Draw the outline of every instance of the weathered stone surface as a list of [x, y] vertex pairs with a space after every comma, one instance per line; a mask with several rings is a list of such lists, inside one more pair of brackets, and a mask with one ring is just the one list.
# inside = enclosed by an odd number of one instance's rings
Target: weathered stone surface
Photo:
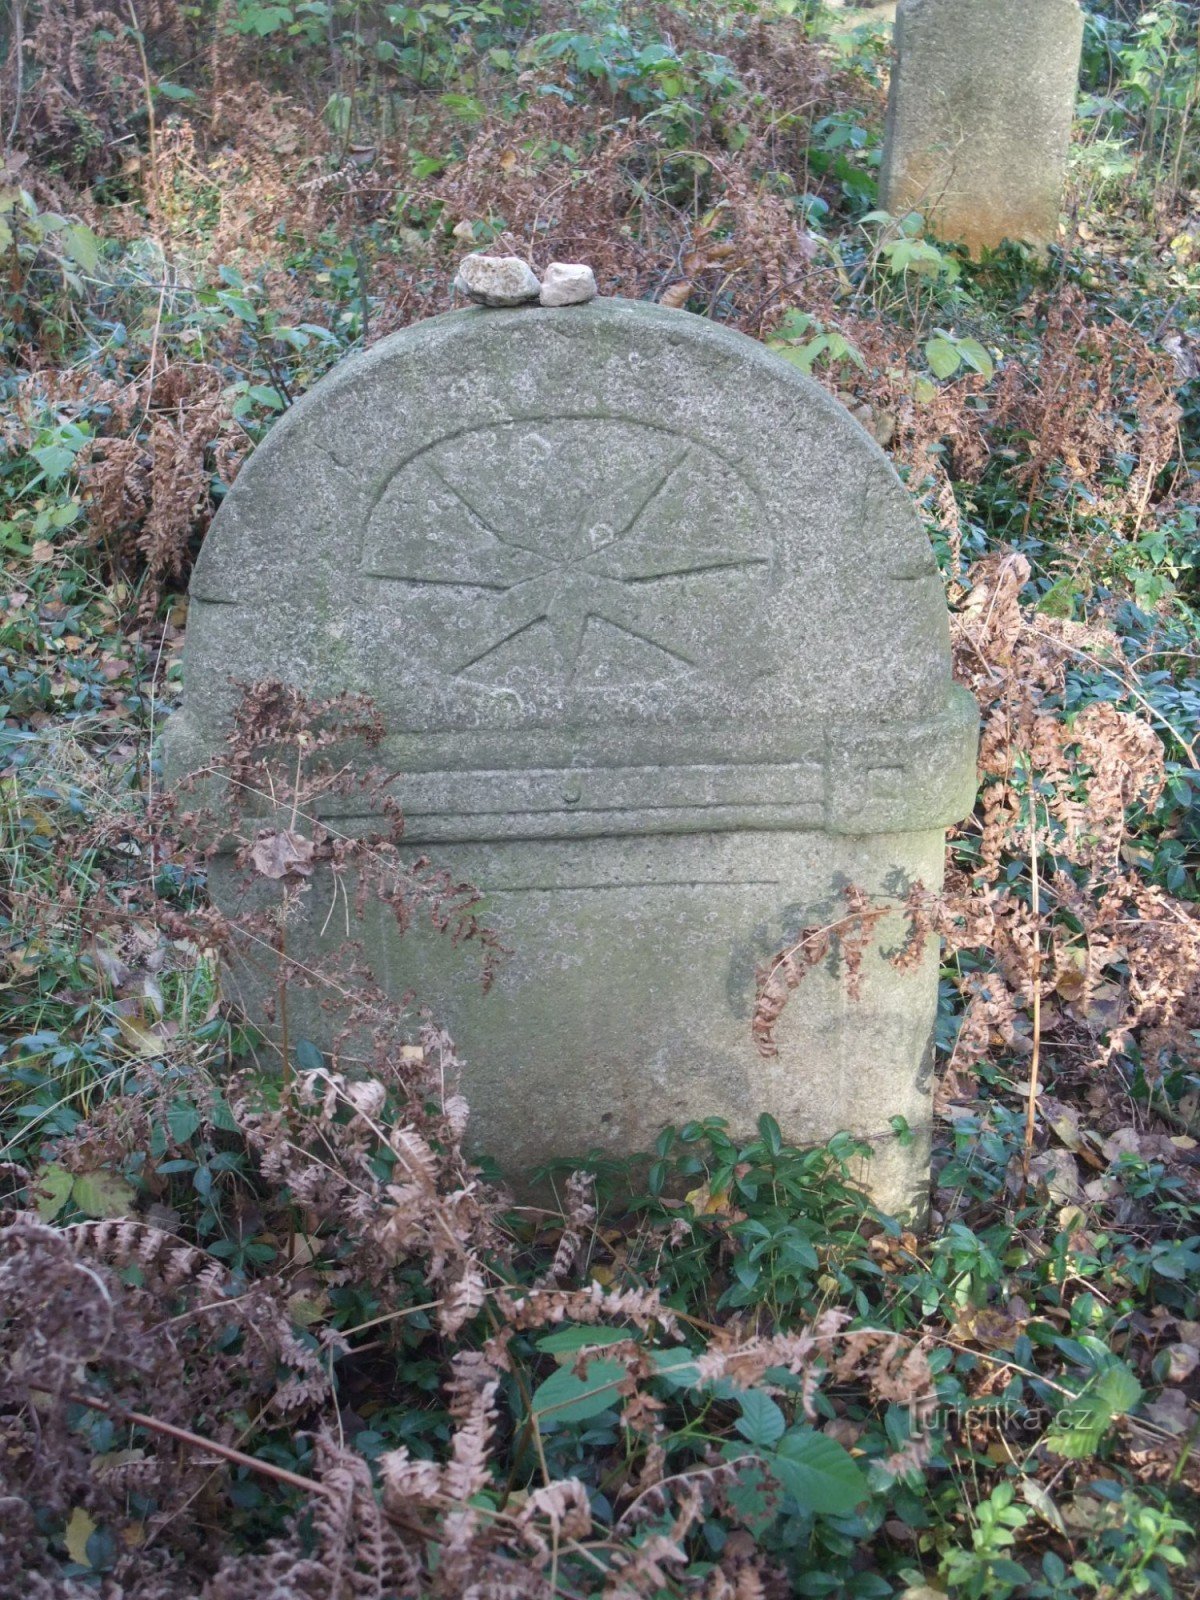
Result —
[[544, 306], [555, 307], [586, 303], [596, 297], [597, 291], [596, 281], [591, 267], [584, 264], [555, 263], [548, 265], [543, 275], [539, 302]]
[[[242, 471], [206, 541], [192, 583], [184, 707], [169, 730], [169, 766], [176, 775], [210, 758], [227, 729], [238, 681], [280, 676], [316, 695], [352, 688], [374, 696], [390, 732], [381, 759], [406, 814], [410, 845], [487, 891], [488, 915], [515, 953], [485, 998], [459, 952], [370, 918], [366, 946], [379, 976], [399, 994], [411, 987], [446, 1021], [465, 1059], [475, 1140], [515, 1173], [553, 1155], [648, 1148], [662, 1123], [721, 1114], [743, 1131], [766, 1109], [794, 1139], [820, 1139], [842, 1128], [883, 1135], [872, 1181], [889, 1203], [915, 1202], [927, 1179], [930, 1039], [936, 1000], [936, 951], [904, 973], [883, 958], [903, 932], [891, 916], [864, 960], [861, 998], [852, 1001], [834, 960], [811, 972], [780, 1018], [777, 1058], [762, 1060], [750, 1036], [756, 970], [807, 926], [841, 917], [847, 883], [898, 905], [912, 882], [940, 883], [945, 827], [971, 807], [976, 708], [950, 681], [947, 614], [936, 563], [905, 493], [878, 447], [820, 387], [746, 337], [684, 312], [600, 299], [575, 309], [460, 312], [413, 327], [346, 361], [287, 413]], [[309, 928], [288, 933], [290, 951], [319, 946], [331, 903], [319, 868], [308, 896]], [[218, 865], [211, 882], [218, 900], [232, 896], [232, 869]], [[888, 1135], [898, 1114], [916, 1134], [908, 1147]], [[329, 1019], [312, 1016], [310, 1036], [329, 1037]]]
[[1077, 0], [901, 0], [896, 16], [895, 45], [881, 181], [881, 203], [894, 214], [921, 211], [941, 238], [966, 244], [974, 255], [1009, 238], [1043, 246], [1056, 236], [1079, 67], [1084, 17]]
[[456, 287], [477, 303], [489, 307], [514, 307], [537, 300], [540, 292], [540, 282], [527, 263], [517, 257], [496, 257], [475, 253], [462, 258], [456, 279]]

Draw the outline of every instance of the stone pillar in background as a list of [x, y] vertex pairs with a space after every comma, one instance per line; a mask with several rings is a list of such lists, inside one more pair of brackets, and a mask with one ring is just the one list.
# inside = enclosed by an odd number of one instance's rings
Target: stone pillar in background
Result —
[[[844, 1129], [882, 1138], [871, 1181], [883, 1203], [919, 1210], [927, 1184], [937, 949], [903, 971], [887, 959], [905, 935], [896, 910], [915, 881], [940, 885], [946, 827], [972, 807], [977, 709], [951, 682], [946, 604], [929, 542], [889, 462], [848, 413], [816, 384], [748, 338], [696, 316], [639, 303], [602, 300], [563, 309], [470, 310], [416, 325], [345, 361], [289, 411], [242, 470], [207, 538], [192, 581], [183, 706], [168, 733], [171, 773], [194, 771], [219, 752], [236, 697], [232, 682], [279, 677], [319, 697], [350, 689], [373, 696], [389, 734], [373, 761], [392, 773], [411, 848], [487, 893], [487, 918], [514, 952], [488, 996], [449, 943], [369, 913], [362, 936], [374, 973], [398, 997], [411, 988], [450, 1030], [464, 1059], [474, 1142], [515, 1175], [553, 1156], [648, 1150], [662, 1124], [722, 1115], [742, 1134], [767, 1110], [794, 1141], [818, 1141]], [[794, 993], [777, 1024], [778, 1055], [764, 1059], [752, 1035], [756, 971], [808, 927], [844, 918], [847, 885], [894, 909], [873, 933], [854, 998], [835, 948]], [[348, 936], [319, 869], [307, 896], [308, 926], [289, 926], [289, 954], [302, 958]], [[334, 1027], [301, 993], [291, 1008], [292, 1030], [326, 1043]], [[216, 861], [209, 882], [218, 904], [235, 906], [234, 867]], [[892, 1136], [895, 1116], [911, 1125], [911, 1142]]]
[[1042, 246], [1056, 238], [1081, 52], [1083, 16], [1077, 0], [901, 0], [896, 16], [894, 54], [880, 190], [881, 204], [895, 216], [919, 210], [940, 238], [965, 244], [974, 256], [1008, 238]]

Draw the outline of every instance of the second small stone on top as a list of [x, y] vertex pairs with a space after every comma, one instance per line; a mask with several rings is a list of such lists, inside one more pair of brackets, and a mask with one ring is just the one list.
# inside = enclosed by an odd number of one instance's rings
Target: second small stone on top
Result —
[[547, 307], [558, 307], [586, 303], [597, 296], [597, 286], [591, 267], [584, 264], [570, 264], [554, 262], [547, 267], [541, 284], [540, 303]]

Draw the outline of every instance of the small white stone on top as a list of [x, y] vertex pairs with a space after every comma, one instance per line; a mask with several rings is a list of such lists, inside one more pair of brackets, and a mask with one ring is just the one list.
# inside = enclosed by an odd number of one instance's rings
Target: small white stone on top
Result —
[[592, 268], [584, 264], [568, 264], [555, 262], [550, 264], [544, 273], [540, 295], [541, 306], [556, 307], [585, 303], [597, 296], [597, 286]]
[[525, 261], [515, 256], [497, 257], [473, 252], [462, 259], [454, 285], [475, 302], [488, 307], [504, 307], [521, 305], [538, 299], [541, 286], [537, 277]]

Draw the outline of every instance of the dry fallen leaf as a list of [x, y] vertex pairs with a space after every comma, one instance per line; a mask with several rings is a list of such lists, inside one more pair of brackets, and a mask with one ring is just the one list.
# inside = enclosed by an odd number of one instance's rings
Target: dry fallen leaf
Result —
[[1158, 1398], [1145, 1404], [1144, 1411], [1149, 1420], [1173, 1435], [1183, 1434], [1189, 1427], [1194, 1419], [1187, 1397], [1182, 1390], [1175, 1388], [1165, 1388]]
[[731, 1215], [733, 1211], [729, 1189], [725, 1188], [713, 1193], [706, 1183], [686, 1193], [684, 1202], [691, 1205], [696, 1215]]
[[152, 1059], [162, 1055], [166, 1044], [166, 1037], [163, 1029], [157, 1024], [148, 1023], [140, 1017], [131, 1017], [115, 1012], [114, 1019], [125, 1044], [137, 1054]]
[[1167, 1363], [1167, 1381], [1172, 1384], [1179, 1384], [1186, 1380], [1200, 1363], [1200, 1352], [1190, 1343], [1180, 1342], [1166, 1347]]
[[290, 830], [281, 830], [277, 832], [260, 834], [250, 853], [251, 863], [261, 875], [273, 880], [279, 880], [289, 876], [310, 877], [313, 869], [314, 845], [312, 841]]
[[986, 1348], [1013, 1348], [1023, 1329], [1023, 1323], [1005, 1311], [995, 1307], [967, 1307], [958, 1314], [954, 1331], [964, 1342], [972, 1341]]
[[1037, 1186], [1048, 1198], [1061, 1204], [1077, 1201], [1082, 1195], [1077, 1166], [1071, 1154], [1065, 1150], [1049, 1149], [1029, 1161], [1029, 1176]]

